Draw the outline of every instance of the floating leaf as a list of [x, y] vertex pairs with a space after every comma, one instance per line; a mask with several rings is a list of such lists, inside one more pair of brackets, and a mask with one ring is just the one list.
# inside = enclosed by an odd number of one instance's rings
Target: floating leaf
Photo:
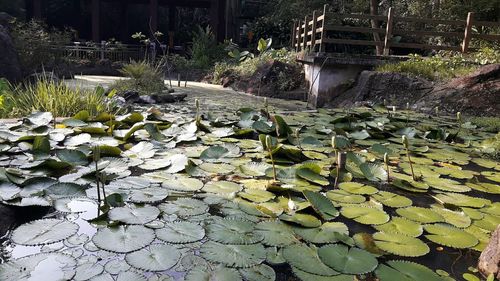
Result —
[[412, 205], [412, 200], [406, 197], [390, 192], [385, 191], [381, 191], [376, 194], [373, 194], [371, 197], [375, 200], [386, 206], [394, 208], [398, 208], [407, 207]]
[[359, 168], [363, 174], [368, 180], [373, 181], [383, 181], [387, 180], [387, 173], [383, 166], [373, 163], [362, 163], [359, 167]]
[[397, 214], [408, 219], [418, 222], [425, 223], [429, 223], [440, 222], [444, 221], [444, 218], [440, 215], [432, 210], [427, 208], [417, 207], [411, 206], [413, 207], [401, 208], [396, 210]]
[[203, 182], [199, 180], [194, 178], [184, 177], [178, 177], [176, 178], [171, 180], [167, 180], [162, 183], [162, 187], [173, 190], [180, 191], [192, 192], [200, 190], [203, 186]]
[[310, 228], [294, 227], [293, 230], [306, 241], [317, 244], [332, 243], [340, 241], [349, 244], [353, 243], [352, 239], [348, 236], [349, 232], [347, 227], [344, 223], [338, 222], [327, 222], [316, 228]]
[[313, 216], [308, 214], [299, 213], [296, 213], [292, 214], [283, 214], [279, 216], [280, 219], [286, 221], [295, 223], [301, 225], [305, 227], [317, 227], [321, 226], [321, 221], [317, 219], [317, 218]]
[[384, 251], [394, 254], [407, 257], [414, 257], [423, 256], [427, 254], [430, 250], [427, 244], [416, 238], [400, 234], [392, 233], [388, 234], [383, 232], [378, 232], [373, 234], [374, 242], [376, 246]]
[[208, 270], [200, 268], [194, 268], [186, 274], [185, 281], [197, 281], [201, 280], [220, 281], [236, 281], [241, 280], [241, 277], [237, 270], [230, 268], [221, 267], [217, 267], [211, 270]]
[[362, 203], [366, 201], [366, 199], [364, 196], [355, 194], [342, 190], [331, 190], [326, 193], [327, 197], [332, 200], [337, 202], [344, 203], [351, 203], [353, 204], [358, 203]]
[[338, 216], [339, 214], [338, 210], [334, 207], [330, 200], [328, 199], [323, 195], [319, 193], [305, 190], [303, 193], [306, 198], [311, 204], [311, 205], [314, 209], [323, 219], [327, 220], [331, 220]]
[[200, 251], [201, 256], [210, 261], [223, 264], [232, 267], [250, 267], [262, 263], [266, 257], [266, 250], [261, 244], [243, 245], [226, 245], [211, 241], [208, 241], [201, 246]]
[[438, 244], [450, 247], [457, 248], [469, 248], [474, 246], [478, 244], [479, 242], [474, 236], [460, 229], [444, 224], [434, 224], [430, 225], [425, 225], [424, 228], [426, 232], [430, 233], [429, 235], [425, 235], [426, 238]]
[[352, 194], [365, 194], [369, 195], [374, 194], [378, 192], [378, 189], [374, 188], [374, 187], [355, 182], [344, 182], [339, 184], [339, 188]]
[[440, 281], [444, 280], [442, 278], [430, 269], [422, 265], [415, 263], [407, 261], [399, 261], [393, 260], [387, 262], [387, 265], [383, 264], [379, 266], [375, 272], [377, 277], [382, 281], [389, 281], [412, 280]]
[[389, 234], [392, 233], [402, 234], [413, 237], [418, 237], [423, 233], [423, 229], [422, 225], [413, 221], [400, 217], [392, 217], [392, 219], [387, 223], [379, 225], [373, 227], [378, 230]]
[[68, 255], [60, 253], [44, 253], [40, 254], [31, 255], [0, 264], [0, 280], [14, 280], [18, 281], [39, 280], [48, 280], [49, 276], [58, 276], [59, 280], [72, 280], [76, 272], [75, 267], [77, 263], [75, 259]]
[[277, 221], [263, 221], [258, 223], [255, 228], [255, 232], [263, 237], [262, 243], [268, 246], [280, 246], [280, 247], [289, 245], [298, 242], [298, 241], [294, 234], [289, 226], [281, 222]]
[[174, 222], [166, 223], [164, 227], [156, 230], [156, 234], [157, 238], [170, 243], [190, 243], [198, 241], [205, 237], [205, 231], [202, 226], [198, 224], [190, 222], [184, 221]]
[[180, 258], [181, 254], [179, 250], [176, 247], [164, 244], [153, 244], [148, 247], [135, 252], [129, 253], [124, 257], [127, 263], [136, 268], [147, 271], [164, 271], [169, 269], [173, 267], [177, 263]]
[[244, 268], [239, 270], [240, 273], [245, 280], [252, 281], [274, 281], [276, 278], [276, 274], [272, 267], [269, 266], [264, 264], [261, 264], [256, 266], [248, 268]]
[[491, 204], [491, 201], [486, 199], [468, 196], [466, 195], [454, 193], [448, 193], [444, 194], [438, 194], [434, 197], [438, 200], [444, 203], [464, 207], [481, 208], [487, 205]]
[[163, 203], [159, 205], [160, 210], [166, 214], [170, 215], [174, 214], [182, 218], [199, 215], [206, 213], [209, 209], [208, 205], [202, 201], [190, 198], [180, 198], [175, 201], [166, 203]]
[[254, 232], [255, 224], [249, 221], [240, 220], [232, 219], [220, 219], [215, 221], [207, 226], [207, 237], [211, 240], [222, 243], [227, 244], [254, 244], [263, 240], [264, 237], [258, 232]]
[[235, 193], [241, 191], [242, 187], [239, 185], [233, 182], [225, 181], [219, 181], [217, 182], [213, 181], [206, 184], [205, 185], [202, 190], [206, 192], [220, 194], [226, 194]]
[[99, 229], [92, 239], [93, 243], [100, 248], [111, 252], [122, 253], [127, 253], [139, 250], [147, 246], [155, 239], [155, 235], [154, 231], [143, 226], [135, 225], [131, 225], [129, 226], [125, 226], [111, 227]]
[[364, 250], [355, 247], [349, 248], [347, 246], [340, 244], [331, 244], [319, 248], [318, 253], [321, 260], [327, 265], [339, 272], [350, 274], [364, 274], [372, 271], [378, 266], [378, 262], [374, 255]]
[[152, 221], [158, 217], [161, 211], [157, 208], [152, 206], [145, 206], [141, 207], [137, 206], [135, 207], [122, 207], [114, 208], [109, 211], [108, 216], [110, 220], [118, 221], [122, 222], [126, 224], [145, 224]]
[[79, 228], [77, 224], [69, 221], [56, 219], [41, 219], [26, 223], [21, 225], [12, 232], [11, 238], [14, 243], [21, 245], [30, 246], [43, 245], [55, 243], [65, 239], [77, 233]]
[[57, 156], [61, 161], [73, 164], [74, 165], [86, 165], [88, 164], [88, 160], [86, 155], [82, 152], [78, 150], [74, 150], [65, 149], [61, 150], [57, 150], [56, 153]]
[[296, 172], [297, 176], [306, 180], [310, 182], [325, 186], [329, 184], [329, 180], [320, 175], [307, 168], [300, 168], [296, 170]]
[[152, 188], [147, 188], [136, 190], [131, 190], [133, 191], [129, 194], [128, 201], [136, 203], [151, 203], [163, 201], [165, 199], [166, 199], [169, 193], [167, 190], [160, 188], [154, 187], [150, 187]]
[[341, 213], [344, 217], [352, 219], [359, 223], [376, 225], [383, 224], [389, 221], [390, 218], [389, 215], [382, 210], [376, 208], [364, 206], [350, 205], [349, 206], [345, 206], [341, 209]]
[[338, 275], [339, 273], [326, 265], [322, 262], [318, 254], [317, 248], [313, 246], [309, 247], [304, 244], [295, 244], [287, 246], [283, 249], [283, 255], [286, 260], [291, 266], [296, 267], [302, 270], [312, 274], [320, 275], [325, 276], [329, 276]]

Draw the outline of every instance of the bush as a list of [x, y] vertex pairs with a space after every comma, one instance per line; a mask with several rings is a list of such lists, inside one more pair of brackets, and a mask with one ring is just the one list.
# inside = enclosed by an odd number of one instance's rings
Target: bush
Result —
[[61, 117], [65, 117], [72, 116], [82, 110], [86, 110], [90, 113], [94, 115], [107, 111], [106, 98], [103, 90], [96, 90], [92, 91], [79, 88], [72, 88], [68, 86], [63, 82], [57, 82], [51, 79], [46, 75], [42, 75], [38, 77], [37, 81], [31, 84], [21, 85], [15, 88], [11, 86], [6, 82], [0, 82], [0, 117], [19, 117], [28, 115], [36, 111], [51, 112], [54, 116]]
[[131, 90], [139, 92], [139, 94], [144, 95], [161, 92], [165, 87], [162, 70], [164, 65], [163, 61], [153, 64], [146, 61], [139, 62], [132, 62], [125, 65], [118, 71], [128, 79], [117, 81], [111, 88], [115, 89], [119, 92]]
[[51, 51], [52, 46], [57, 45], [65, 45], [71, 42], [73, 37], [74, 31], [68, 29], [64, 30], [50, 29], [44, 24], [33, 20], [28, 22], [14, 22], [11, 33], [14, 45], [18, 53], [20, 62], [24, 72], [32, 73], [43, 66], [54, 64], [58, 59], [54, 52]]
[[198, 29], [193, 35], [193, 39], [191, 51], [192, 61], [193, 59], [193, 65], [201, 69], [206, 69], [215, 64], [215, 62], [220, 61], [227, 57], [226, 46], [218, 43], [209, 26], [205, 29], [198, 27]]
[[445, 80], [456, 77], [469, 74], [478, 68], [479, 65], [483, 65], [495, 63], [500, 63], [500, 51], [492, 48], [486, 47], [487, 48], [482, 48], [477, 52], [465, 55], [454, 52], [447, 52], [428, 58], [423, 57], [416, 55], [411, 56], [409, 60], [394, 64], [388, 64], [377, 67], [376, 71], [405, 73], [425, 78], [431, 80]]

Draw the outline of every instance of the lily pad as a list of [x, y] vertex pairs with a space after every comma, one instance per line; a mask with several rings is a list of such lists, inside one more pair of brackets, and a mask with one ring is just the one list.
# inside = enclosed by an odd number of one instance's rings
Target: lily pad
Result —
[[126, 226], [110, 227], [99, 229], [92, 239], [93, 243], [98, 247], [104, 250], [117, 253], [127, 253], [139, 250], [150, 244], [155, 239], [155, 235], [154, 231], [143, 226], [135, 225]]
[[218, 242], [208, 241], [201, 246], [200, 251], [201, 256], [210, 261], [223, 264], [230, 267], [251, 267], [262, 263], [266, 257], [266, 250], [261, 244], [243, 245], [229, 245], [217, 243]]
[[129, 253], [125, 256], [125, 260], [132, 266], [139, 269], [147, 271], [164, 271], [169, 269], [173, 267], [179, 260], [181, 256], [180, 251], [176, 247], [164, 244], [153, 244], [148, 247], [135, 252]]
[[407, 257], [414, 257], [423, 256], [427, 254], [430, 250], [427, 244], [416, 238], [407, 236], [402, 234], [391, 233], [389, 234], [382, 232], [373, 233], [373, 237], [375, 245], [384, 251], [394, 254]]
[[378, 266], [378, 262], [374, 255], [364, 250], [355, 247], [349, 248], [347, 246], [340, 244], [332, 244], [330, 245], [325, 245], [318, 250], [319, 257], [324, 263], [337, 271], [348, 274], [364, 274], [373, 271]]
[[23, 224], [15, 229], [12, 233], [11, 238], [13, 242], [20, 245], [31, 246], [51, 244], [61, 241], [77, 233], [79, 228], [77, 224], [66, 220], [52, 219], [42, 219]]

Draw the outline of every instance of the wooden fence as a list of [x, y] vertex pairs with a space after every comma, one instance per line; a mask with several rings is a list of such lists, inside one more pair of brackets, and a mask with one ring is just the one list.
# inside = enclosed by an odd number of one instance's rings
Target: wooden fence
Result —
[[142, 60], [148, 57], [156, 57], [156, 50], [155, 46], [120, 44], [110, 44], [106, 42], [96, 43], [86, 43], [74, 42], [70, 45], [60, 46], [52, 46], [51, 51], [58, 58], [62, 58], [78, 60], [87, 60], [92, 61], [105, 60], [109, 60], [113, 62], [121, 61], [126, 62], [131, 60], [135, 60], [137, 61]]
[[[465, 53], [470, 50], [469, 46], [471, 39], [475, 38], [490, 41], [500, 42], [500, 34], [481, 34], [473, 32], [473, 28], [496, 28], [500, 31], [500, 22], [474, 21], [474, 14], [469, 12], [466, 20], [453, 20], [431, 19], [411, 17], [400, 17], [396, 16], [393, 9], [389, 9], [387, 16], [362, 14], [340, 14], [328, 12], [328, 8], [326, 4], [322, 12], [314, 11], [312, 16], [305, 16], [304, 20], [294, 22], [292, 32], [292, 47], [297, 51], [307, 50], [311, 52], [326, 53], [331, 45], [344, 45], [371, 46], [376, 48], [378, 55], [389, 55], [394, 48], [399, 48], [425, 50], [445, 50], [458, 51]], [[456, 44], [445, 44], [406, 43], [393, 39], [401, 38], [418, 37], [444, 38]], [[332, 33], [368, 34], [365, 40], [344, 38], [334, 38], [328, 35]], [[342, 24], [347, 20], [354, 22], [370, 22], [370, 27]], [[453, 31], [442, 31], [426, 28], [430, 24], [448, 27]], [[408, 30], [403, 27], [411, 24], [422, 27], [420, 29]], [[331, 22], [341, 22], [336, 24]]]

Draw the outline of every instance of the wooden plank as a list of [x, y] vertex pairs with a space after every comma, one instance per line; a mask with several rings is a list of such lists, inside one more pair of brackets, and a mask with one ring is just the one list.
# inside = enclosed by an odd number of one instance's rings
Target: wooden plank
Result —
[[319, 51], [320, 53], [324, 53], [326, 48], [325, 44], [323, 41], [325, 38], [326, 17], [327, 9], [328, 9], [328, 5], [325, 4], [323, 8], [322, 22], [321, 33], [320, 37], [321, 36], [319, 44]]
[[327, 25], [326, 28], [327, 31], [345, 31], [350, 32], [367, 33], [371, 33], [376, 32], [385, 34], [386, 30], [383, 28], [360, 27], [348, 26], [328, 25]]
[[319, 16], [318, 15], [317, 21], [321, 21], [325, 18], [324, 14]]
[[393, 48], [404, 48], [415, 49], [436, 50], [444, 50], [455, 51], [459, 51], [462, 49], [461, 48], [457, 46], [453, 46], [433, 45], [424, 44], [412, 43], [391, 43], [390, 47]]
[[327, 38], [323, 39], [323, 43], [336, 44], [357, 45], [366, 46], [382, 46], [385, 44], [382, 42], [377, 42], [365, 40], [360, 40], [342, 39]]
[[291, 47], [293, 48], [295, 43], [296, 33], [297, 22], [295, 21], [294, 20], [292, 28], [291, 43]]
[[350, 18], [359, 19], [374, 20], [378, 20], [382, 21], [388, 19], [384, 16], [380, 15], [376, 15], [358, 14], [335, 14], [331, 15], [334, 16], [336, 18], [345, 19]]
[[[313, 11], [313, 22], [311, 32], [311, 41], [314, 41], [314, 43], [316, 38], [317, 20], [316, 11], [317, 10]], [[315, 44], [311, 44], [312, 46], [311, 51], [315, 52]]]
[[496, 41], [500, 41], [500, 34], [471, 34], [472, 38], [477, 38], [487, 40]]
[[496, 22], [482, 21], [477, 21], [473, 20], [473, 24], [474, 26], [478, 26], [495, 27], [500, 27], [500, 22]]
[[450, 20], [432, 19], [426, 18], [406, 17], [394, 17], [394, 21], [401, 22], [411, 22], [424, 23], [433, 24], [454, 25], [465, 25], [467, 21], [459, 20]]
[[[306, 50], [307, 48], [306, 42], [307, 42], [308, 25], [305, 25], [303, 35], [304, 33], [303, 40], [303, 50]], [[307, 23], [308, 21], [308, 17], [306, 14], [304, 22]]]
[[469, 45], [471, 38], [472, 31], [473, 13], [469, 12], [467, 18], [467, 22], [464, 34], [464, 37], [461, 48], [462, 53], [467, 53]]
[[297, 46], [296, 51], [299, 52], [300, 50], [300, 40], [302, 32], [301, 23], [300, 19], [298, 22], [299, 29], [297, 33], [298, 37], [297, 35]]
[[433, 36], [452, 37], [459, 37], [463, 36], [463, 33], [459, 32], [446, 32], [430, 31], [402, 30], [394, 30], [393, 33], [395, 35], [415, 36], [419, 37], [428, 36]]
[[390, 44], [391, 44], [390, 40], [392, 39], [393, 23], [394, 18], [393, 11], [392, 7], [390, 7], [388, 12], [387, 19], [387, 23], [386, 30], [385, 34], [386, 34], [384, 42], [384, 47], [383, 54], [384, 56], [388, 56], [390, 53]]

